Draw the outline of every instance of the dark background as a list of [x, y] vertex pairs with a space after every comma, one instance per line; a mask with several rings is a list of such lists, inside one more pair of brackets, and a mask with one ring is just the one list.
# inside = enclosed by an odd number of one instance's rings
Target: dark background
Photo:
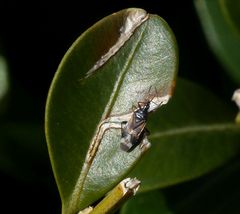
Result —
[[[0, 51], [8, 61], [11, 85], [9, 108], [5, 117], [6, 121], [33, 123], [41, 126], [40, 141], [40, 155], [36, 155], [32, 150], [19, 147], [13, 147], [14, 160], [18, 165], [19, 171], [17, 175], [6, 170], [0, 170], [0, 178], [1, 210], [8, 209], [8, 214], [18, 211], [26, 213], [60, 213], [61, 204], [50, 166], [43, 132], [45, 104], [48, 90], [57, 67], [66, 51], [79, 35], [101, 18], [119, 10], [130, 7], [140, 7], [153, 14], [158, 14], [166, 20], [175, 34], [179, 47], [180, 60], [179, 71], [179, 76], [187, 78], [206, 86], [225, 99], [229, 99], [233, 90], [233, 86], [227, 87], [230, 80], [225, 75], [222, 68], [218, 63], [208, 46], [203, 33], [192, 1], [149, 1], [104, 1], [65, 1], [56, 3], [40, 1], [25, 2], [21, 1], [1, 1], [0, 6], [0, 18], [1, 22], [0, 31]], [[224, 88], [229, 90], [221, 90]]]

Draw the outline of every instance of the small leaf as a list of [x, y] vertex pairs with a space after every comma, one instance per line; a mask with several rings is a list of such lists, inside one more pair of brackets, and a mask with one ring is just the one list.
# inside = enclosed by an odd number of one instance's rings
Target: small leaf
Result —
[[1, 115], [4, 111], [6, 107], [6, 97], [8, 93], [9, 88], [8, 71], [7, 67], [7, 63], [4, 57], [0, 55], [0, 113]]
[[239, 83], [240, 81], [240, 63], [239, 59], [240, 49], [240, 21], [239, 17], [240, 1], [236, 0], [196, 0], [195, 5], [204, 31], [208, 40], [209, 44], [220, 61], [224, 65], [231, 76]]
[[221, 3], [221, 7], [227, 20], [232, 28], [232, 30], [235, 30], [239, 35], [240, 37], [240, 18], [239, 14], [240, 8], [240, 4], [238, 0], [222, 0]]
[[[240, 177], [240, 161], [238, 157], [238, 160], [231, 161], [230, 163], [215, 172], [204, 178], [201, 178], [195, 181], [190, 184], [186, 183], [181, 186], [182, 189], [187, 190], [183, 194], [179, 193], [179, 189], [174, 188], [178, 190], [178, 200], [175, 201], [169, 200], [170, 203], [174, 205], [177, 214], [202, 214], [202, 213], [206, 214], [219, 213], [217, 214], [234, 213], [240, 213], [239, 201], [240, 191], [239, 181]], [[170, 194], [176, 194], [176, 191], [172, 190], [171, 189]]]
[[143, 151], [139, 146], [130, 153], [125, 152], [120, 149], [121, 129], [121, 121], [117, 121], [117, 129], [111, 128], [103, 132], [103, 121], [118, 115], [125, 116], [132, 112], [132, 107], [140, 101], [144, 101], [154, 95], [158, 97], [170, 97], [174, 86], [178, 62], [177, 48], [174, 36], [166, 22], [157, 16], [148, 14], [143, 9], [126, 9], [102, 19], [79, 37], [65, 55], [54, 78], [49, 92], [46, 110], [46, 136], [52, 165], [62, 201], [63, 213], [75, 213], [91, 204], [100, 198], [122, 180], [133, 167], [142, 155]]
[[239, 140], [240, 136], [240, 131], [239, 126], [235, 125], [234, 120], [234, 111], [222, 102], [215, 96], [205, 89], [187, 81], [179, 80], [174, 97], [166, 108], [162, 108], [149, 119], [148, 127], [151, 132], [149, 139], [152, 143], [151, 152], [147, 153], [133, 171], [130, 176], [135, 176], [143, 182], [139, 191], [145, 191], [157, 188], [164, 187], [195, 178], [208, 172], [221, 165], [240, 152], [240, 144]]
[[138, 194], [135, 197], [125, 204], [121, 210], [120, 214], [144, 214], [148, 213], [155, 214], [173, 214], [173, 213], [168, 207], [165, 199], [163, 194], [158, 190], [154, 190], [156, 191], [151, 191], [146, 193]]

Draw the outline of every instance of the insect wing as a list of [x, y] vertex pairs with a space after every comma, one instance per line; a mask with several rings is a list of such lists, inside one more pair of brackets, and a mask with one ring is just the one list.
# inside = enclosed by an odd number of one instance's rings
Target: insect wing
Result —
[[135, 113], [133, 116], [133, 120], [134, 122], [130, 125], [132, 125], [131, 129], [134, 130], [136, 136], [139, 137], [139, 136], [142, 132], [144, 129], [146, 125], [146, 121], [145, 120], [137, 121], [136, 118], [137, 120]]

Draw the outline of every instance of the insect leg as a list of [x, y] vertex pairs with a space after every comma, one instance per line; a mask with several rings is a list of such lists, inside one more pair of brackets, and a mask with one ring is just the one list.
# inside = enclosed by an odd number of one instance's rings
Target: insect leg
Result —
[[151, 144], [148, 140], [146, 136], [145, 136], [142, 141], [140, 145], [140, 150], [141, 148], [142, 153], [148, 150], [151, 146]]
[[146, 128], [143, 130], [145, 131], [145, 135], [148, 136], [150, 135], [150, 131]]
[[122, 123], [121, 121], [121, 137], [124, 137], [124, 129], [127, 123], [127, 121], [123, 121]]
[[91, 162], [93, 158], [94, 154], [95, 154], [102, 139], [104, 134], [107, 130], [112, 128], [117, 129], [121, 129], [122, 127], [121, 123], [124, 121], [128, 121], [130, 118], [132, 114], [133, 113], [129, 113], [127, 114], [121, 115], [117, 115], [109, 117], [102, 121], [99, 125], [97, 129], [97, 133], [95, 135], [89, 148], [86, 159], [87, 162]]

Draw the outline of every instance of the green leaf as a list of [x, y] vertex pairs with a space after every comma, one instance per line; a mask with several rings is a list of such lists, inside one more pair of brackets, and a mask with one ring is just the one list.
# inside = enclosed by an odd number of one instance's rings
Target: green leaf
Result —
[[164, 187], [195, 178], [208, 172], [221, 165], [237, 154], [239, 153], [240, 145], [239, 139], [240, 137], [240, 127], [234, 124], [234, 110], [225, 104], [218, 98], [208, 91], [201, 87], [188, 81], [178, 80], [176, 92], [172, 100], [167, 106], [162, 108], [149, 119], [148, 127], [151, 132], [149, 139], [152, 144], [151, 151], [145, 155], [142, 160], [133, 171], [130, 176], [135, 176], [142, 181], [142, 185], [139, 191], [145, 191], [157, 188]]
[[237, 0], [221, 0], [220, 3], [221, 8], [224, 14], [226, 19], [227, 19], [228, 23], [232, 28], [232, 30], [239, 34], [238, 36], [240, 36], [240, 18], [239, 14], [240, 8], [240, 2]]
[[[206, 177], [198, 179], [195, 181], [190, 183], [190, 185], [187, 183], [182, 185], [180, 189], [171, 190], [169, 195], [178, 194], [178, 198], [175, 202], [169, 198], [168, 202], [172, 204], [175, 208], [177, 214], [189, 214], [193, 213], [198, 214], [209, 214], [216, 213], [220, 214], [229, 213], [240, 213], [239, 201], [240, 191], [239, 181], [240, 177], [240, 159], [232, 161], [230, 163], [220, 169]], [[188, 190], [182, 193], [181, 189]]]
[[196, 0], [195, 4], [202, 26], [208, 40], [209, 44], [220, 61], [224, 65], [231, 76], [239, 83], [240, 81], [240, 63], [239, 59], [240, 51], [240, 18], [239, 20], [240, 0]]
[[173, 213], [168, 207], [165, 199], [163, 194], [158, 190], [154, 190], [156, 191], [151, 191], [146, 193], [138, 194], [128, 202], [125, 204], [121, 210], [120, 214], [144, 214], [148, 213], [155, 214], [171, 214]]
[[8, 92], [9, 88], [8, 71], [7, 67], [7, 63], [4, 57], [0, 55], [0, 114], [2, 114], [6, 108], [6, 99]]
[[100, 198], [124, 178], [140, 158], [145, 150], [138, 147], [129, 153], [120, 150], [121, 130], [121, 121], [115, 124], [118, 128], [111, 128], [104, 132], [101, 139], [100, 134], [103, 126], [102, 121], [111, 118], [115, 115], [125, 116], [132, 112], [132, 107], [140, 101], [145, 101], [154, 95], [158, 98], [171, 96], [174, 85], [178, 62], [177, 48], [174, 36], [166, 22], [156, 15], [151, 15], [140, 9], [126, 9], [111, 15], [101, 20], [81, 35], [70, 48], [60, 64], [51, 86], [48, 97], [46, 108], [45, 125], [47, 142], [54, 173], [61, 197], [63, 213], [75, 213], [91, 204]]
[[165, 188], [163, 193], [159, 190], [150, 191], [145, 193], [137, 194], [135, 197], [125, 204], [121, 210], [121, 214], [134, 213], [159, 213], [163, 214], [167, 213], [186, 214], [211, 214], [216, 213], [220, 214], [229, 213], [240, 213], [239, 203], [240, 189], [239, 183], [240, 175], [240, 160], [238, 156], [238, 159], [235, 159], [219, 169], [214, 171], [214, 172], [193, 181], [184, 183], [173, 187]]

